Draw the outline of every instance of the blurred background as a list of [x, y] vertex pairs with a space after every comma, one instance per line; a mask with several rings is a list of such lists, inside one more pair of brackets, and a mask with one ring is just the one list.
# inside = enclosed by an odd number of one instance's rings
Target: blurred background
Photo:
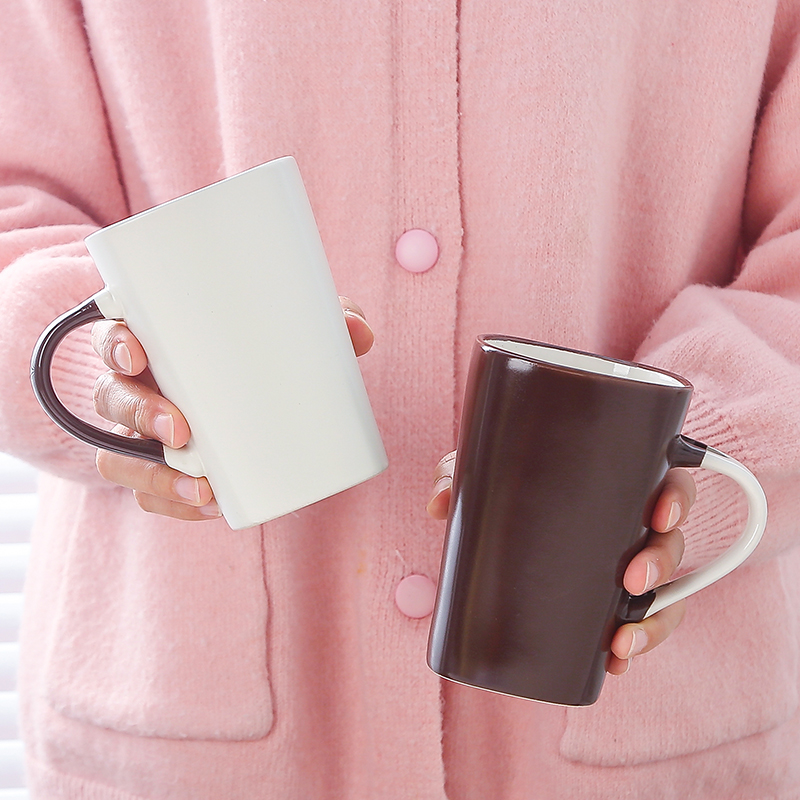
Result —
[[0, 452], [0, 800], [27, 800], [28, 796], [25, 786], [22, 743], [19, 739], [17, 685], [18, 637], [22, 603], [22, 592], [28, 560], [31, 527], [36, 508], [37, 475], [33, 468]]

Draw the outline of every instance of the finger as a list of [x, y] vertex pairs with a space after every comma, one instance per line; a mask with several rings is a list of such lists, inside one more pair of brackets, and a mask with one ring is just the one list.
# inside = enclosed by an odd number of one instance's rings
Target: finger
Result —
[[631, 623], [621, 626], [616, 632], [612, 640], [610, 653], [606, 669], [611, 674], [622, 674], [629, 668], [631, 659], [650, 651], [665, 641], [676, 629], [684, 617], [686, 608], [685, 599], [663, 609], [652, 616], [638, 623]]
[[206, 477], [196, 478], [177, 471], [166, 465], [120, 455], [99, 449], [96, 458], [97, 470], [103, 478], [125, 488], [132, 489], [139, 503], [145, 510], [166, 513], [167, 509], [172, 509], [167, 515], [182, 518], [199, 518], [207, 516], [219, 516], [219, 511], [214, 502], [213, 493]]
[[374, 342], [374, 334], [371, 328], [367, 322], [363, 311], [359, 306], [347, 297], [341, 297], [339, 298], [356, 355], [359, 356], [363, 355], [370, 350]]
[[696, 487], [693, 477], [686, 469], [676, 468], [668, 472], [660, 494], [653, 511], [651, 519], [651, 526], [655, 531], [665, 532], [684, 523], [696, 498]]
[[100, 320], [93, 325], [91, 335], [92, 345], [95, 350], [109, 368], [130, 376], [139, 374], [147, 367], [147, 358], [144, 350], [138, 340], [122, 322], [110, 320]]
[[635, 555], [627, 567], [623, 579], [623, 585], [628, 592], [634, 595], [640, 595], [669, 580], [677, 568], [683, 556], [685, 545], [683, 533], [680, 529], [676, 528], [662, 534], [651, 530], [644, 548]]
[[455, 463], [456, 451], [452, 451], [441, 459], [434, 470], [434, 483], [432, 495], [427, 506], [427, 512], [435, 519], [442, 520], [447, 518], [451, 492], [453, 473]]
[[100, 376], [95, 383], [94, 394], [94, 406], [97, 413], [107, 420], [123, 425], [147, 438], [156, 439], [173, 448], [181, 447], [188, 442], [190, 434], [189, 426], [182, 414], [172, 403], [152, 389], [135, 379], [113, 372], [109, 372]]
[[138, 504], [144, 511], [186, 521], [199, 521], [219, 518], [221, 513], [215, 500], [202, 507], [194, 507], [182, 503], [172, 502], [163, 498], [148, 495], [134, 491], [134, 496]]

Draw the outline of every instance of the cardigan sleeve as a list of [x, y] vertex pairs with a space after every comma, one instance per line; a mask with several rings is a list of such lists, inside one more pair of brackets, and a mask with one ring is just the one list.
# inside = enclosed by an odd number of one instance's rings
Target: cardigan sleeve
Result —
[[[0, 375], [0, 449], [53, 473], [76, 480], [101, 481], [94, 468], [94, 449], [73, 440], [50, 422], [35, 399], [30, 386], [29, 365], [33, 345], [47, 323], [97, 290], [102, 285], [82, 240], [97, 227], [126, 215], [126, 208], [104, 110], [77, 2], [28, 0], [17, 3], [0, 26]], [[59, 350], [54, 365], [54, 381], [64, 402], [82, 417], [92, 419], [91, 394], [93, 379], [103, 368], [88, 346], [88, 330], [68, 338]]]
[[[800, 542], [800, 317], [800, 142], [797, 125], [800, 118], [800, 58], [798, 30], [796, 3], [787, 3], [777, 16], [753, 144], [742, 218], [741, 262], [733, 281], [726, 287], [695, 285], [681, 291], [654, 326], [637, 354], [637, 359], [681, 373], [692, 381], [696, 389], [685, 429], [688, 434], [733, 455], [752, 469], [766, 490], [770, 515], [765, 534], [752, 559], [762, 561]], [[743, 503], [729, 480], [700, 473], [698, 503], [687, 531], [686, 569], [708, 559], [733, 539], [743, 524]]]

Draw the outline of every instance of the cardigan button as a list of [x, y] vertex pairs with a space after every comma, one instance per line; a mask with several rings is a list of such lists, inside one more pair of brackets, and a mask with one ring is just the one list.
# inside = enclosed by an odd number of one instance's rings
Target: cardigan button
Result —
[[415, 620], [429, 616], [434, 609], [436, 594], [436, 585], [429, 577], [419, 574], [413, 574], [404, 578], [399, 582], [395, 594], [395, 601], [398, 609], [406, 616]]
[[428, 270], [434, 266], [439, 256], [439, 245], [434, 235], [424, 229], [411, 229], [402, 234], [397, 241], [395, 251], [396, 258], [401, 267], [412, 273], [420, 273]]

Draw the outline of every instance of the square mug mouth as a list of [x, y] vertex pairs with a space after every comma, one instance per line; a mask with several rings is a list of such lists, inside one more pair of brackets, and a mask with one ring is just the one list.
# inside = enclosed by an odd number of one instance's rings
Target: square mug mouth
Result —
[[562, 369], [634, 382], [676, 388], [692, 388], [690, 382], [678, 375], [650, 366], [606, 357], [581, 351], [550, 345], [515, 337], [500, 335], [482, 335], [477, 338], [483, 346], [534, 362]]

